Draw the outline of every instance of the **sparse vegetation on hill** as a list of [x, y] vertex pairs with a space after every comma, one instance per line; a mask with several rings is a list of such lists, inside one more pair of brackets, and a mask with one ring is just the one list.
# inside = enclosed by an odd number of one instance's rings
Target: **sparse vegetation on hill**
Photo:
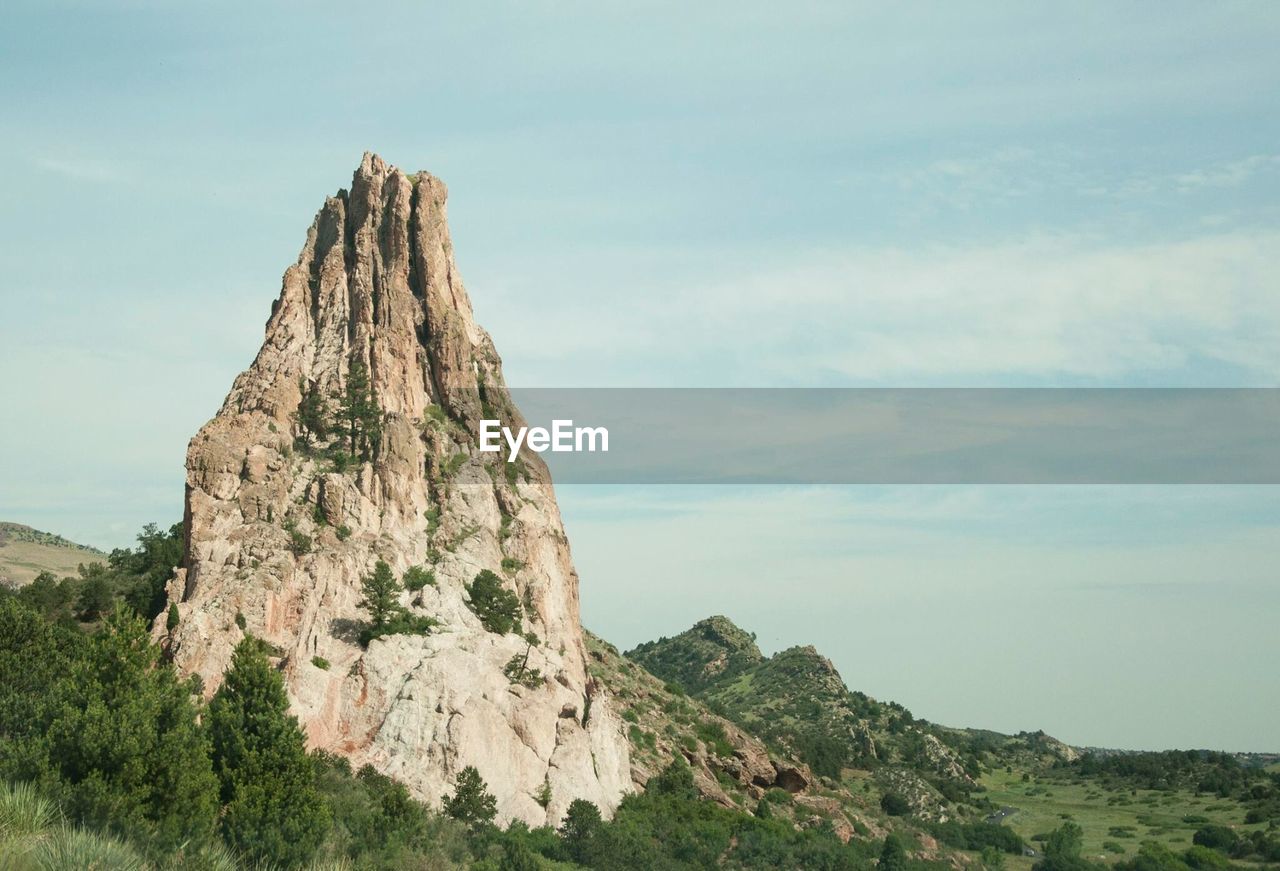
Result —
[[105, 562], [106, 555], [99, 550], [70, 541], [59, 535], [41, 531], [25, 525], [0, 521], [0, 586], [21, 587], [46, 572], [58, 577], [76, 574], [79, 566]]

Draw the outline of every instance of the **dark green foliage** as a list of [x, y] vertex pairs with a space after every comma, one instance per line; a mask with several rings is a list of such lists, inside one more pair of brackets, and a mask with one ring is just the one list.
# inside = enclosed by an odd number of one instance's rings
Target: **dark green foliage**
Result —
[[366, 647], [374, 640], [382, 637], [405, 634], [412, 635], [427, 635], [440, 624], [436, 619], [426, 616], [413, 614], [406, 609], [402, 608], [380, 628], [366, 627], [360, 634], [360, 643]]
[[724, 758], [733, 758], [733, 748], [721, 723], [711, 720], [699, 722], [695, 728], [695, 735], [706, 744], [709, 750], [715, 754]]
[[515, 594], [504, 587], [501, 578], [491, 571], [486, 569], [477, 574], [472, 584], [466, 586], [471, 608], [488, 631], [500, 634], [521, 631], [521, 605]]
[[598, 806], [583, 799], [575, 799], [570, 803], [559, 831], [567, 858], [579, 864], [590, 866], [598, 856], [600, 833], [604, 824]]
[[966, 823], [952, 821], [931, 825], [928, 830], [941, 842], [959, 849], [978, 851], [991, 847], [1008, 854], [1021, 855], [1026, 843], [1014, 830], [1006, 826], [986, 822]]
[[127, 605], [147, 620], [153, 619], [164, 609], [166, 601], [165, 585], [173, 576], [175, 569], [183, 564], [185, 556], [185, 538], [182, 523], [172, 525], [167, 531], [161, 531], [153, 524], [147, 524], [137, 536], [138, 545], [134, 550], [122, 549], [113, 550], [108, 559], [108, 564], [115, 578], [114, 583]]
[[346, 541], [352, 534], [352, 530], [348, 525], [344, 524], [337, 527], [335, 533], [339, 541]]
[[354, 775], [346, 758], [321, 752], [312, 756], [318, 771], [318, 785], [331, 812], [333, 827], [325, 846], [325, 855], [345, 858], [359, 871], [457, 867], [466, 864], [471, 857], [465, 828], [413, 799], [404, 785], [366, 766]]
[[1228, 851], [1235, 847], [1239, 840], [1239, 836], [1235, 831], [1228, 827], [1220, 825], [1209, 825], [1198, 829], [1193, 836], [1193, 844], [1217, 850], [1224, 850]]
[[907, 863], [907, 854], [902, 841], [897, 834], [891, 833], [884, 840], [877, 867], [879, 871], [905, 871]]
[[910, 813], [911, 808], [906, 798], [900, 794], [895, 792], [887, 792], [883, 794], [880, 803], [881, 809], [887, 814], [891, 816], [904, 816]]
[[385, 561], [378, 560], [373, 572], [362, 581], [362, 598], [357, 605], [370, 614], [372, 626], [375, 630], [383, 628], [400, 607], [398, 598], [401, 588], [389, 566]]
[[339, 405], [338, 416], [345, 429], [350, 454], [367, 461], [371, 459], [381, 440], [382, 415], [373, 394], [368, 369], [365, 363], [358, 358], [351, 361], [343, 394]]
[[[760, 663], [764, 658], [751, 635], [738, 627], [726, 618], [717, 616], [700, 621], [687, 631], [673, 638], [664, 637], [638, 646], [627, 654], [628, 658], [638, 662], [653, 674], [665, 681], [677, 682], [694, 694], [716, 683], [725, 681]], [[707, 669], [713, 661], [724, 665], [713, 671]]]
[[300, 380], [299, 385], [301, 396], [300, 404], [295, 416], [295, 422], [302, 440], [304, 444], [322, 441], [328, 436], [330, 428], [330, 414], [325, 396], [314, 382]]
[[115, 600], [114, 590], [107, 576], [106, 570], [98, 563], [89, 567], [80, 589], [77, 601], [77, 615], [80, 620], [88, 622], [99, 620], [113, 609]]
[[281, 677], [271, 667], [260, 646], [246, 639], [236, 647], [230, 669], [210, 704], [208, 718], [214, 768], [220, 780], [222, 799], [226, 806], [222, 820], [223, 835], [228, 844], [247, 856], [289, 867], [304, 865], [315, 854], [329, 826], [328, 814], [316, 784], [315, 766], [305, 752], [305, 737], [295, 718], [290, 715]]
[[536, 688], [542, 684], [542, 677], [540, 669], [528, 667], [528, 650], [522, 654], [518, 653], [513, 656], [504, 667], [504, 674], [512, 683], [521, 685], [531, 689]]
[[310, 553], [312, 546], [312, 541], [310, 536], [298, 530], [293, 520], [289, 520], [284, 523], [282, 527], [289, 537], [289, 546], [292, 553], [296, 556], [302, 556]]
[[150, 621], [164, 611], [166, 606], [165, 584], [184, 560], [182, 524], [175, 525], [163, 533], [153, 524], [148, 524], [137, 537], [139, 545], [136, 549], [117, 549], [108, 555], [106, 564], [96, 563], [81, 566], [77, 577], [58, 579], [45, 571], [16, 594], [19, 598], [51, 621], [71, 621], [75, 616], [87, 622], [97, 621], [120, 605]]
[[454, 795], [441, 797], [445, 813], [450, 817], [473, 827], [491, 823], [496, 814], [496, 798], [489, 792], [477, 769], [472, 766], [465, 766], [456, 777]]
[[325, 657], [315, 656], [311, 660], [313, 665], [322, 670], [328, 670], [331, 666], [330, 662]]
[[404, 587], [411, 592], [418, 592], [426, 586], [436, 586], [435, 572], [423, 566], [414, 566], [405, 571], [403, 578]]
[[1154, 790], [1181, 788], [1213, 793], [1224, 798], [1237, 795], [1251, 786], [1267, 779], [1267, 775], [1260, 769], [1245, 766], [1232, 754], [1199, 750], [1173, 751], [1116, 754], [1104, 756], [1088, 753], [1070, 764], [1060, 763], [1058, 767], [1063, 767], [1079, 775], [1098, 779], [1105, 785], [1121, 785]]
[[370, 613], [372, 623], [361, 632], [360, 639], [362, 645], [367, 646], [374, 639], [397, 634], [427, 634], [439, 623], [432, 618], [413, 614], [399, 604], [398, 598], [402, 588], [386, 562], [380, 560], [376, 563], [374, 572], [366, 577], [362, 585], [363, 598], [358, 605]]
[[217, 808], [217, 783], [210, 766], [207, 740], [199, 728], [188, 685], [180, 684], [150, 643], [145, 624], [137, 617], [113, 614], [98, 634], [90, 636], [48, 625], [34, 612], [13, 601], [0, 603], [0, 778], [37, 781], [61, 801], [72, 821], [109, 829], [163, 851], [189, 839], [198, 842], [210, 837]]
[[1083, 831], [1077, 823], [1067, 822], [1046, 836], [1044, 847], [1044, 857], [1033, 866], [1033, 871], [1084, 871], [1098, 867], [1081, 857], [1083, 842]]
[[166, 630], [171, 633], [179, 627], [180, 623], [180, 614], [176, 603], [171, 603], [168, 610], [166, 621]]

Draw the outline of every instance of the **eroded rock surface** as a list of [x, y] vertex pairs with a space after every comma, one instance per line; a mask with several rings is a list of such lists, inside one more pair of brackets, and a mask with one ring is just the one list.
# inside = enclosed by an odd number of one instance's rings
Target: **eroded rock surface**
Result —
[[[215, 691], [237, 643], [249, 632], [271, 645], [310, 746], [338, 752], [401, 780], [421, 799], [437, 803], [463, 765], [475, 765], [498, 798], [499, 818], [556, 823], [573, 798], [586, 798], [608, 813], [631, 786], [627, 741], [608, 694], [587, 676], [577, 580], [547, 469], [533, 455], [516, 464], [476, 451], [478, 419], [499, 415], [519, 426], [490, 337], [477, 326], [454, 260], [446, 219], [444, 183], [425, 173], [409, 175], [367, 153], [347, 190], [325, 200], [298, 259], [286, 272], [257, 358], [236, 380], [220, 411], [192, 440], [187, 455], [187, 562], [168, 587], [180, 617], [176, 631], [155, 628], [181, 672], [200, 674], [207, 694]], [[366, 369], [382, 432], [367, 457], [343, 463], [337, 441], [303, 438], [298, 411], [305, 391], [316, 391], [333, 409], [357, 369]], [[359, 607], [362, 580], [382, 559], [399, 575], [415, 565], [433, 571], [435, 584], [399, 596], [408, 613], [440, 621], [431, 634], [396, 634], [359, 644], [369, 615]], [[523, 603], [523, 629], [537, 634], [527, 664], [541, 674], [531, 687], [510, 679], [503, 668], [530, 646], [520, 635], [488, 632], [470, 608], [464, 587], [484, 568], [496, 572]]]

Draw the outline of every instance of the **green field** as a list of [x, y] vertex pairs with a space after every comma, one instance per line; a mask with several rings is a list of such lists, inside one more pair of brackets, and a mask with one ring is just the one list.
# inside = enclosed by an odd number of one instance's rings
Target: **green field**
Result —
[[[1109, 861], [1132, 856], [1143, 841], [1156, 841], [1178, 852], [1191, 846], [1194, 831], [1208, 822], [1232, 826], [1241, 832], [1264, 828], [1263, 824], [1243, 826], [1244, 810], [1238, 802], [1185, 791], [1165, 792], [1127, 789], [1107, 790], [1094, 783], [1076, 784], [1032, 777], [1031, 782], [1022, 782], [1022, 774], [997, 770], [981, 778], [989, 797], [995, 805], [1015, 807], [1019, 810], [1004, 822], [1040, 851], [1041, 845], [1030, 840], [1034, 835], [1047, 833], [1069, 819], [1083, 827], [1085, 858]], [[1024, 858], [1010, 860], [1011, 868], [1027, 869], [1035, 860]]]

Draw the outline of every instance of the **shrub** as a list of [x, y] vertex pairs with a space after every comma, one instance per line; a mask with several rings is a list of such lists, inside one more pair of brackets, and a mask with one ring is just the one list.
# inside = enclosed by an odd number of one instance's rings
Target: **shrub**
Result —
[[296, 524], [292, 519], [284, 523], [283, 528], [289, 537], [289, 546], [292, 553], [296, 556], [302, 556], [310, 552], [312, 547], [312, 542], [310, 537], [296, 528]]
[[529, 668], [527, 664], [527, 654], [516, 653], [504, 667], [504, 673], [511, 682], [532, 689], [538, 687], [542, 682], [542, 676], [540, 670], [536, 668]]
[[412, 592], [418, 592], [426, 586], [436, 586], [436, 579], [434, 571], [421, 566], [414, 566], [405, 571], [403, 578], [403, 584], [406, 589]]
[[346, 541], [352, 534], [352, 530], [348, 525], [344, 524], [337, 527], [335, 532], [339, 541]]
[[329, 670], [331, 665], [329, 661], [323, 657], [315, 656], [311, 660], [313, 665], [322, 670]]
[[881, 809], [887, 814], [891, 816], [906, 816], [910, 811], [910, 805], [904, 796], [895, 792], [886, 792], [882, 797], [880, 803]]
[[1193, 836], [1193, 844], [1217, 850], [1230, 850], [1235, 846], [1239, 838], [1235, 831], [1225, 826], [1219, 825], [1209, 825], [1198, 829]]

